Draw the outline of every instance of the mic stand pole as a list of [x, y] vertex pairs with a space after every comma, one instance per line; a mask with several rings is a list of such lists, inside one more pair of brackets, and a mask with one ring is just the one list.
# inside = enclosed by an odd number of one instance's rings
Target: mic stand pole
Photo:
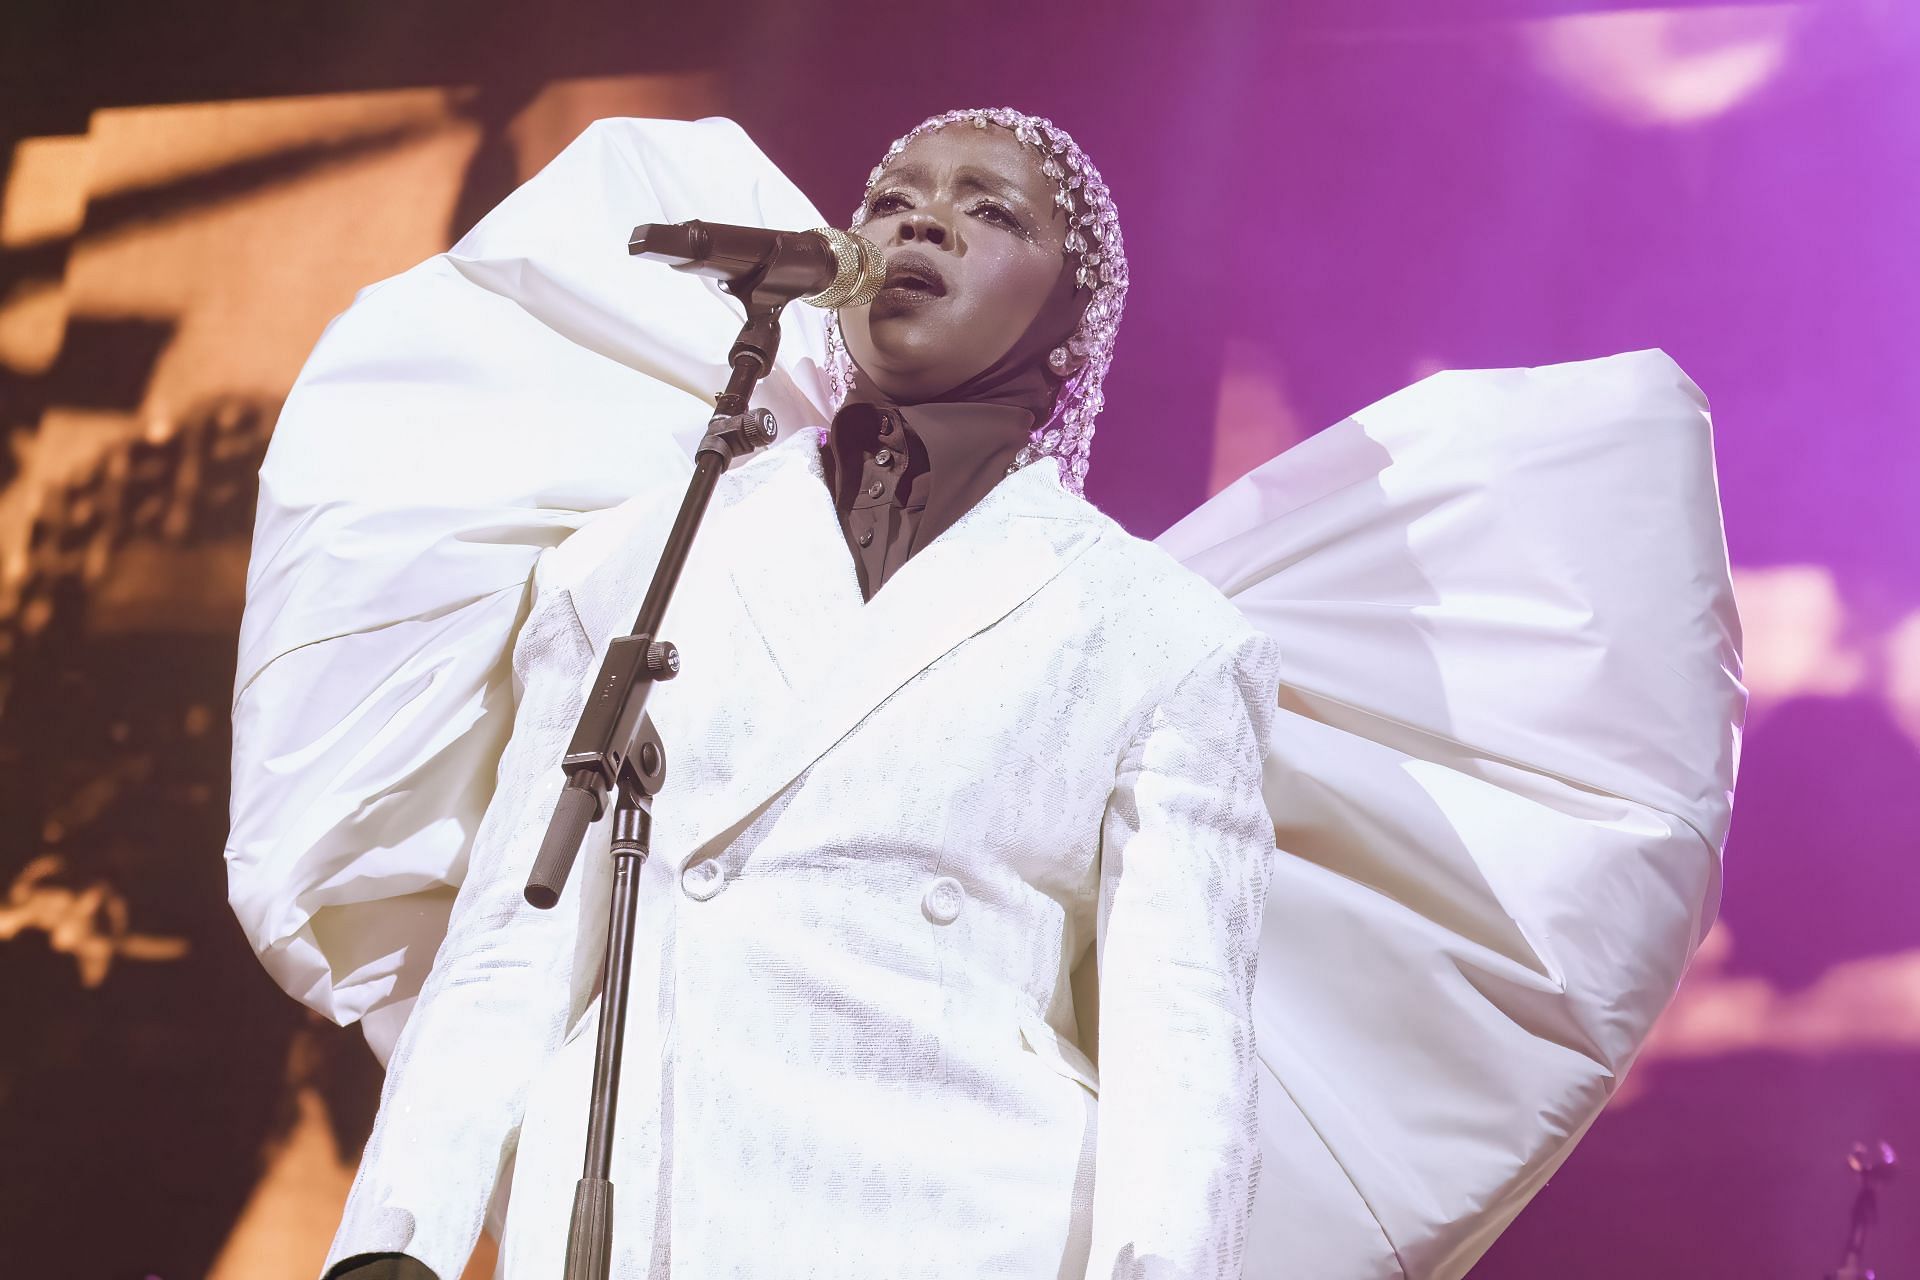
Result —
[[764, 271], [722, 284], [746, 305], [747, 320], [729, 354], [731, 376], [696, 455], [695, 470], [631, 632], [610, 644], [564, 760], [567, 780], [524, 893], [529, 903], [544, 910], [556, 905], [588, 827], [602, 816], [608, 792], [617, 792], [612, 835], [613, 883], [583, 1175], [577, 1184], [567, 1242], [564, 1280], [605, 1280], [609, 1276], [612, 1232], [611, 1156], [641, 867], [650, 850], [652, 800], [666, 778], [666, 750], [644, 707], [654, 681], [672, 678], [680, 666], [677, 649], [658, 635], [661, 623], [720, 475], [738, 458], [772, 442], [778, 427], [770, 411], [748, 409], [753, 386], [772, 369], [779, 339], [779, 310], [796, 294], [769, 282]]

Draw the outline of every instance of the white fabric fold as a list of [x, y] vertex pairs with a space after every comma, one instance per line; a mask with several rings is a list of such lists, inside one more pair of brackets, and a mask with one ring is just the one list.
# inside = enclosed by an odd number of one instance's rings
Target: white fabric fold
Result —
[[[1605, 1102], [1676, 985], [1717, 904], [1744, 694], [1704, 397], [1665, 354], [1649, 351], [1541, 369], [1441, 373], [1375, 404], [1252, 472], [1165, 533], [1159, 543], [1219, 587], [1284, 649], [1281, 708], [1264, 780], [1279, 847], [1255, 994], [1268, 1137], [1249, 1276], [1461, 1276], [1565, 1155]], [[1334, 1159], [1347, 1186], [1327, 1177], [1325, 1154], [1291, 1138], [1303, 1125]]]
[[[730, 120], [698, 122], [602, 120], [483, 221], [451, 251], [368, 289], [326, 331], [288, 398], [265, 461], [236, 678], [231, 834], [226, 851], [232, 905], [264, 963], [284, 988], [342, 1025], [388, 1009], [368, 1025], [382, 1058], [437, 946], [510, 726], [508, 652], [526, 610], [534, 560], [593, 515], [644, 493], [677, 503], [741, 314], [710, 282], [627, 256], [623, 246], [636, 223], [698, 218], [799, 229], [819, 225], [819, 216]], [[823, 319], [796, 306], [788, 312], [777, 369], [758, 395], [788, 433], [825, 421]]]

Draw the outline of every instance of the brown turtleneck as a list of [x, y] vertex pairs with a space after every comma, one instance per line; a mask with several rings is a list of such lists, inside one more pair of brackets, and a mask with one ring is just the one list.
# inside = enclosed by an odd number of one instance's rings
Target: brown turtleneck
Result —
[[863, 597], [869, 600], [912, 555], [925, 548], [984, 497], [1013, 467], [1014, 458], [1029, 439], [1034, 416], [1024, 408], [988, 403], [930, 403], [903, 408], [856, 402], [847, 404], [832, 421], [822, 455], [827, 482], [859, 574]]

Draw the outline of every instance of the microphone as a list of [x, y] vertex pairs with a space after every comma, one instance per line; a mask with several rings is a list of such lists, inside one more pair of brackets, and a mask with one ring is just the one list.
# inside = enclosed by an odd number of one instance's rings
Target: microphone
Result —
[[629, 243], [629, 254], [668, 263], [675, 269], [720, 280], [729, 292], [764, 303], [783, 303], [794, 298], [828, 310], [870, 302], [884, 284], [886, 269], [880, 248], [859, 235], [827, 227], [799, 233], [692, 220], [673, 224], [643, 224], [634, 228]]

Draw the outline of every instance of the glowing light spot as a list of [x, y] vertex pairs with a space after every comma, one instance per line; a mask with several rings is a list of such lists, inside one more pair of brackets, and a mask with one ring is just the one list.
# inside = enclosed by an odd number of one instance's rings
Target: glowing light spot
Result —
[[148, 962], [179, 960], [188, 953], [190, 944], [186, 938], [136, 933], [130, 930], [127, 902], [116, 890], [98, 881], [78, 891], [58, 885], [53, 879], [65, 869], [63, 859], [49, 855], [32, 859], [16, 877], [0, 907], [0, 942], [10, 941], [28, 931], [44, 932], [49, 949], [74, 957], [83, 987], [97, 989], [105, 980], [115, 957]]
[[1248, 472], [1272, 459], [1311, 433], [1291, 406], [1277, 365], [1263, 347], [1241, 338], [1227, 340], [1213, 430], [1212, 455], [1207, 491], [1211, 497]]
[[1920, 746], [1920, 611], [1908, 615], [1892, 628], [1887, 638], [1885, 654], [1886, 703], [1897, 723], [1916, 746]]
[[1662, 1060], [1700, 1060], [1754, 1051], [1814, 1056], [1867, 1049], [1910, 1051], [1920, 1048], [1920, 949], [1872, 956], [1833, 965], [1808, 987], [1785, 993], [1761, 977], [1729, 977], [1724, 970], [1735, 943], [1723, 921], [1710, 931], [1673, 1003], [1660, 1018], [1639, 1057], [1637, 1066], [1613, 1097], [1612, 1106], [1630, 1106], [1647, 1091], [1651, 1065]]
[[1690, 125], [1716, 117], [1755, 95], [1778, 74], [1787, 61], [1793, 37], [1806, 13], [1802, 5], [1773, 4], [1570, 14], [1529, 22], [1523, 27], [1527, 45], [1541, 71], [1586, 104], [1633, 126]]
[[1831, 571], [1821, 565], [1799, 565], [1735, 571], [1734, 586], [1744, 634], [1744, 674], [1754, 712], [1789, 698], [1805, 696], [1844, 696], [1861, 688], [1868, 667], [1864, 656], [1849, 638], [1845, 606]]

